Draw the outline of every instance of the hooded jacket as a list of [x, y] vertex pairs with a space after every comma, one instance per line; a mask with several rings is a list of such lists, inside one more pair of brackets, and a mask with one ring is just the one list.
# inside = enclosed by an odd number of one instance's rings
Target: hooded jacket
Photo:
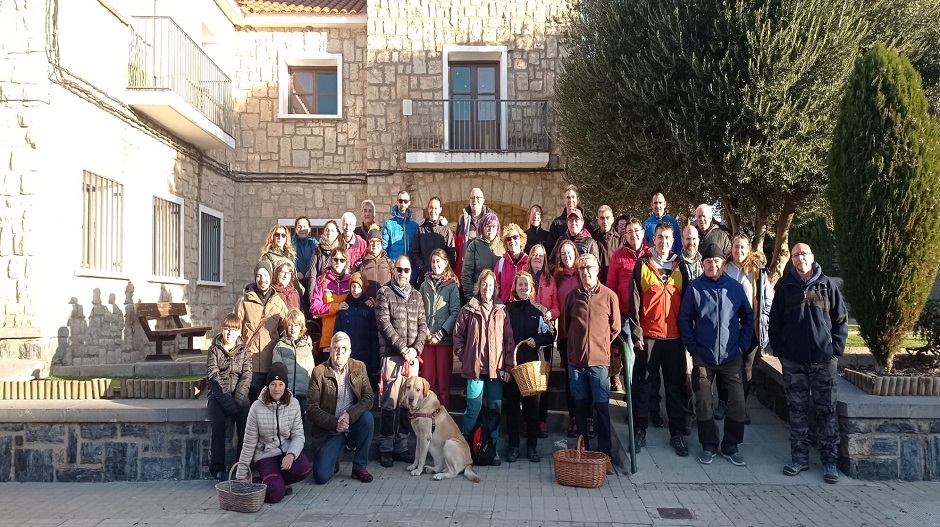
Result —
[[367, 252], [355, 265], [354, 271], [360, 271], [367, 278], [367, 283], [365, 291], [365, 296], [374, 299], [379, 289], [391, 280], [392, 274], [393, 262], [388, 258], [387, 253], [383, 250], [379, 255], [375, 256]]
[[428, 332], [432, 335], [438, 335], [440, 339], [438, 346], [451, 346], [453, 342], [452, 337], [457, 317], [461, 307], [460, 293], [455, 281], [451, 279], [443, 279], [436, 281], [429, 277], [421, 283], [420, 292], [424, 307]]
[[299, 238], [295, 233], [292, 237], [293, 246], [296, 252], [295, 268], [298, 273], [302, 273], [306, 276], [310, 269], [310, 261], [319, 242], [311, 236], [305, 239]]
[[339, 236], [340, 244], [347, 250], [348, 260], [349, 260], [347, 264], [350, 268], [358, 262], [368, 251], [368, 246], [366, 240], [354, 233], [351, 241], [347, 244], [343, 238], [342, 232]]
[[404, 216], [399, 213], [399, 206], [396, 204], [391, 207], [391, 218], [385, 221], [382, 228], [383, 244], [383, 249], [388, 253], [388, 257], [394, 262], [401, 255], [409, 256], [412, 242], [415, 234], [418, 228], [418, 224], [411, 219], [412, 213], [410, 209], [406, 211]]
[[248, 405], [248, 395], [252, 374], [252, 366], [251, 353], [240, 339], [230, 352], [225, 352], [221, 333], [214, 338], [209, 348], [207, 356], [207, 385], [210, 397], [214, 398], [221, 405], [223, 409], [230, 408], [229, 401], [241, 405]]
[[246, 465], [239, 465], [237, 472], [239, 479], [247, 479], [249, 475], [247, 467], [250, 462], [292, 453], [296, 459], [302, 452], [305, 440], [300, 406], [296, 398], [292, 397], [290, 391], [286, 390], [280, 401], [271, 401], [266, 385], [256, 401], [251, 406], [247, 420], [242, 449], [238, 461]]
[[750, 280], [750, 288], [752, 292], [751, 305], [754, 312], [754, 332], [757, 337], [757, 346], [762, 349], [766, 348], [769, 343], [769, 314], [774, 295], [773, 288], [770, 283], [766, 266], [760, 262], [756, 262], [755, 269], [749, 272], [749, 277], [730, 262], [726, 264], [726, 273], [735, 281]]
[[410, 347], [415, 349], [420, 356], [423, 349], [427, 335], [427, 327], [424, 306], [419, 291], [411, 287], [407, 297], [401, 295], [389, 284], [379, 289], [375, 302], [375, 311], [379, 334], [380, 354], [385, 357], [400, 356], [404, 349]]
[[489, 318], [485, 316], [479, 297], [475, 296], [461, 309], [456, 321], [453, 338], [455, 355], [461, 363], [461, 376], [465, 379], [479, 379], [484, 372], [491, 379], [498, 379], [500, 371], [509, 372], [514, 365], [512, 361], [512, 352], [515, 345], [509, 320], [505, 305], [494, 301]]
[[676, 254], [682, 253], [682, 230], [677, 219], [668, 215], [656, 216], [651, 212], [648, 218], [642, 222], [642, 226], [644, 230], [644, 240], [645, 244], [651, 246], [654, 244], [655, 230], [656, 226], [663, 222], [669, 223], [673, 226], [674, 232], [674, 242], [671, 251]]
[[[252, 372], [256, 374], [266, 373], [270, 367], [274, 347], [279, 338], [279, 328], [281, 321], [287, 314], [287, 307], [273, 288], [269, 288], [266, 295], [261, 295], [254, 283], [247, 285], [233, 312], [242, 318], [242, 325], [241, 337], [245, 342], [252, 354]], [[252, 338], [256, 331], [260, 331], [257, 337]], [[265, 325], [258, 329], [263, 320]]]
[[754, 312], [741, 284], [723, 272], [717, 280], [703, 275], [689, 285], [682, 299], [678, 317], [678, 323], [681, 337], [686, 348], [690, 355], [700, 357], [706, 364], [721, 365], [730, 362], [740, 355], [742, 350], [749, 351], [754, 330]]
[[607, 275], [607, 279], [605, 285], [613, 291], [618, 297], [620, 310], [624, 314], [628, 313], [631, 296], [630, 288], [632, 283], [633, 271], [638, 260], [643, 257], [648, 255], [648, 247], [644, 244], [638, 252], [627, 245], [624, 245], [613, 253]]
[[848, 333], [847, 312], [841, 293], [832, 281], [821, 271], [820, 265], [813, 263], [813, 275], [804, 281], [793, 268], [777, 284], [769, 318], [769, 342], [774, 356], [781, 357], [800, 364], [823, 364], [843, 354]]
[[549, 311], [544, 306], [529, 299], [524, 300], [513, 300], [505, 304], [512, 331], [513, 341], [517, 344], [529, 338], [533, 338], [536, 344], [535, 348], [524, 345], [520, 346], [515, 357], [514, 364], [519, 365], [539, 359], [538, 350], [553, 343], [555, 336], [552, 326], [545, 322], [544, 315]]
[[288, 372], [288, 381], [287, 386], [292, 394], [301, 394], [305, 399], [311, 373], [315, 365], [313, 350], [313, 342], [309, 336], [305, 335], [296, 341], [287, 336], [282, 337], [274, 348], [272, 362], [283, 362]]
[[427, 217], [418, 228], [412, 245], [410, 257], [414, 276], [423, 278], [430, 270], [430, 254], [437, 249], [443, 249], [446, 255], [451, 268], [456, 268], [456, 250], [453, 232], [441, 221], [433, 222]]
[[631, 300], [628, 315], [634, 342], [640, 341], [645, 338], [676, 339], [680, 338], [677, 321], [684, 286], [682, 274], [677, 259], [673, 261], [673, 268], [664, 281], [651, 256], [644, 256], [637, 262], [633, 273], [631, 289]]
[[342, 276], [337, 277], [332, 269], [327, 269], [317, 281], [311, 295], [311, 314], [318, 317], [322, 320], [322, 331], [319, 346], [322, 349], [330, 346], [330, 341], [334, 333], [335, 318], [340, 303], [344, 302], [349, 294], [351, 276], [345, 269]]

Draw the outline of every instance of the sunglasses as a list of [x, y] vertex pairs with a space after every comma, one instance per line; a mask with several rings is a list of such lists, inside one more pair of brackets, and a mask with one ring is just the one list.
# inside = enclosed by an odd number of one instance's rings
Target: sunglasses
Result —
[[410, 200], [398, 199], [398, 203], [401, 204], [405, 204], [410, 203]]
[[396, 267], [396, 272], [403, 274], [405, 273], [409, 273], [411, 270], [410, 268]]
[[274, 233], [273, 237], [276, 238], [286, 238], [286, 233], [282, 233], [278, 232], [276, 233]]
[[338, 263], [344, 263], [348, 260], [341, 258], [332, 258], [332, 261]]
[[510, 235], [505, 238], [506, 241], [516, 241], [520, 239], [520, 236], [518, 235]]

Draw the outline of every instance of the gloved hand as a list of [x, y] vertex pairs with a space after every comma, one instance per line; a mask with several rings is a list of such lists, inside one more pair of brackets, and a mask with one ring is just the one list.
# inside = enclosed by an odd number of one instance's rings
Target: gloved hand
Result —
[[239, 406], [235, 400], [232, 396], [226, 394], [217, 399], [224, 412], [227, 416], [231, 416], [236, 414], [239, 410]]

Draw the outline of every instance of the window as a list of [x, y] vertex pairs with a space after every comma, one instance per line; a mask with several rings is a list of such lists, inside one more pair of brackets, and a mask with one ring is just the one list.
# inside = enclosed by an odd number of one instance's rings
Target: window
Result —
[[224, 232], [222, 213], [207, 207], [199, 205], [199, 282], [214, 285], [222, 285], [223, 268], [222, 259]]
[[450, 132], [449, 148], [453, 150], [495, 150], [499, 148], [499, 110], [497, 102], [498, 94], [499, 62], [466, 63], [450, 62], [450, 91], [451, 107], [449, 124]]
[[343, 90], [342, 67], [342, 56], [338, 54], [327, 54], [323, 53], [303, 58], [289, 58], [281, 61], [279, 72], [279, 118], [338, 118], [342, 116], [342, 98]]
[[82, 269], [118, 273], [123, 272], [123, 206], [124, 190], [122, 184], [84, 170], [83, 179], [82, 257]]
[[182, 278], [182, 251], [183, 221], [182, 216], [183, 200], [178, 198], [170, 200], [160, 198], [155, 196], [153, 200], [153, 249], [152, 253], [153, 261], [153, 267], [152, 271], [154, 276], [178, 278]]

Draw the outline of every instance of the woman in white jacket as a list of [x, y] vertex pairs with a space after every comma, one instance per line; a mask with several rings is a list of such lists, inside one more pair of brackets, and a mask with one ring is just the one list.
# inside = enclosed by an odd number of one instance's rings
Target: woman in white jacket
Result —
[[245, 465], [239, 465], [237, 476], [240, 480], [251, 477], [247, 467], [253, 460], [263, 481], [267, 486], [265, 503], [278, 503], [289, 492], [290, 485], [307, 478], [313, 469], [310, 461], [302, 451], [305, 441], [300, 405], [285, 385], [289, 378], [287, 368], [282, 362], [272, 363], [267, 375], [267, 384], [250, 408], [245, 433], [245, 437], [239, 461]]

